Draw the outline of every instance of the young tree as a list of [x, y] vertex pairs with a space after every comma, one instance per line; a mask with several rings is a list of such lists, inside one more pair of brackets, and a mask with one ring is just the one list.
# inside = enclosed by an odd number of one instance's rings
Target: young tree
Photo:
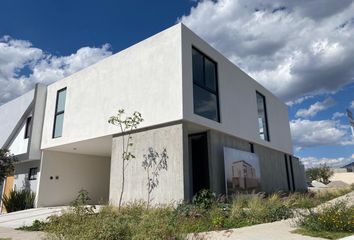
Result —
[[143, 157], [144, 159], [142, 163], [142, 167], [143, 167], [147, 174], [147, 188], [148, 192], [147, 201], [147, 206], [149, 207], [151, 200], [151, 195], [154, 189], [158, 186], [159, 182], [158, 176], [159, 178], [160, 171], [165, 170], [167, 171], [167, 161], [168, 157], [166, 148], [164, 148], [161, 154], [157, 153], [151, 146], [148, 151], [149, 151], [149, 153], [144, 155]]
[[5, 149], [0, 149], [0, 183], [3, 182], [6, 177], [12, 175], [14, 172], [14, 168], [15, 170], [14, 164], [16, 161], [16, 159], [13, 154], [11, 154], [9, 150]]
[[329, 179], [333, 174], [333, 172], [326, 164], [322, 164], [318, 167], [310, 168], [306, 170], [306, 174], [310, 181], [317, 180], [315, 181], [319, 181], [325, 184], [327, 184], [330, 182]]
[[118, 126], [120, 128], [122, 141], [122, 159], [121, 157], [122, 163], [122, 177], [121, 190], [119, 198], [119, 202], [118, 207], [121, 208], [125, 184], [125, 171], [127, 167], [130, 160], [135, 158], [131, 151], [131, 147], [133, 146], [132, 138], [131, 134], [132, 130], [136, 129], [141, 122], [143, 122], [143, 118], [139, 112], [134, 112], [132, 116], [127, 117], [123, 117], [125, 112], [124, 109], [119, 109], [117, 115], [109, 117], [108, 123]]

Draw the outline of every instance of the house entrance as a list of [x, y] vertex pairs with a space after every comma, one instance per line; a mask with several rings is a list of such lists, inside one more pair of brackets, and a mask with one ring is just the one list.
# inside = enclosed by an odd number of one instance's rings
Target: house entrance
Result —
[[193, 196], [199, 191], [203, 189], [210, 189], [209, 175], [208, 152], [208, 146], [207, 133], [199, 133], [195, 134], [189, 135], [189, 141], [190, 161], [192, 169], [192, 190]]

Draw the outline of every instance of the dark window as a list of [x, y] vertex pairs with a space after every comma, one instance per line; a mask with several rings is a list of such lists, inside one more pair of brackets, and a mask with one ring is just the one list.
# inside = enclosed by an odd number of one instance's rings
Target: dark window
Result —
[[217, 72], [217, 66], [215, 62], [203, 54], [199, 51], [193, 47], [192, 51], [193, 59], [193, 93], [194, 109], [194, 113], [212, 120], [220, 122], [219, 111], [218, 95]]
[[295, 184], [294, 172], [293, 167], [293, 159], [291, 155], [289, 155], [288, 158], [289, 158], [289, 162], [291, 175], [292, 183], [293, 191], [297, 190], [296, 189]]
[[264, 96], [258, 92], [256, 92], [257, 98], [257, 103], [258, 117], [258, 121], [260, 138], [267, 141], [270, 141], [269, 135], [268, 124], [267, 116], [266, 101], [265, 96]]
[[65, 105], [66, 95], [66, 88], [65, 88], [63, 89], [62, 89], [57, 92], [56, 103], [55, 113], [54, 120], [53, 134], [53, 138], [61, 137], [62, 135], [63, 126], [64, 114]]
[[28, 179], [31, 180], [35, 180], [37, 179], [37, 175], [38, 169], [37, 167], [33, 168], [30, 168], [29, 173]]
[[30, 137], [31, 126], [32, 122], [32, 117], [28, 117], [26, 121], [25, 132], [25, 137], [24, 135], [25, 139], [26, 139]]
[[287, 178], [288, 189], [289, 191], [293, 191], [291, 187], [290, 180], [289, 172], [289, 168], [288, 164], [289, 165], [287, 156], [288, 155], [284, 154], [285, 163], [285, 167]]
[[250, 145], [250, 151], [251, 153], [255, 153], [254, 150], [254, 144], [253, 143], [249, 143]]

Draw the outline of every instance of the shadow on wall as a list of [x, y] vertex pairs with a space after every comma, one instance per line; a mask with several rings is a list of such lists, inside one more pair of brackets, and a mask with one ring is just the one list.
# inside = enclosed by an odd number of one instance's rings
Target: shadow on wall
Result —
[[161, 171], [167, 171], [168, 169], [168, 164], [167, 162], [169, 157], [168, 156], [166, 148], [164, 148], [162, 152], [160, 154], [151, 147], [149, 147], [148, 152], [148, 154], [144, 154], [143, 157], [142, 167], [143, 167], [146, 173], [147, 183], [147, 190], [148, 194], [147, 199], [147, 203], [149, 206], [152, 200], [153, 202], [152, 194], [153, 190], [158, 187], [159, 183], [159, 178], [158, 178]]

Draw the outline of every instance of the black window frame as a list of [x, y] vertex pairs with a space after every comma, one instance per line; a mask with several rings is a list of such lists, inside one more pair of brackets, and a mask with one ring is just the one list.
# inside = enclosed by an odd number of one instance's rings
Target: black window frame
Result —
[[[217, 114], [217, 121], [215, 122], [221, 123], [220, 109], [219, 96], [219, 90], [218, 63], [211, 58], [200, 50], [194, 46], [192, 46], [192, 59], [193, 57], [193, 50], [197, 51], [197, 52], [203, 56], [203, 80], [204, 86], [201, 84], [195, 81], [194, 77], [192, 75], [193, 85], [194, 87], [194, 84], [200, 88], [216, 96]], [[208, 88], [206, 84], [205, 69], [205, 59], [207, 59], [211, 62], [215, 64], [215, 79], [216, 83], [215, 86], [215, 90]], [[197, 115], [213, 121], [216, 121], [213, 119], [211, 119], [201, 115], [195, 112], [193, 107], [193, 112]], [[192, 60], [192, 72], [193, 70], [193, 58]], [[194, 95], [193, 97], [193, 102], [194, 100]]]
[[[58, 108], [59, 94], [62, 92], [67, 90], [67, 87], [65, 87], [57, 91], [56, 99], [56, 103], [54, 115], [54, 121], [52, 134], [52, 138], [57, 138], [62, 137], [62, 133], [60, 136], [55, 136], [55, 129], [57, 120], [57, 116], [63, 114], [64, 116], [65, 110], [65, 105], [63, 110], [58, 112]], [[66, 93], [65, 95], [65, 104], [66, 102]]]
[[[264, 106], [263, 105], [264, 109], [265, 121], [266, 133], [268, 134], [264, 135], [267, 137], [263, 140], [270, 142], [270, 136], [269, 131], [270, 133], [268, 119], [267, 104], [265, 95], [264, 95], [258, 91], [256, 91], [257, 110], [257, 118], [258, 116], [258, 102], [257, 95], [260, 95], [262, 97]], [[259, 129], [259, 126], [258, 127]]]
[[[39, 167], [34, 167], [29, 169], [28, 180], [37, 180], [38, 168]], [[34, 171], [36, 172], [33, 172]]]
[[24, 139], [28, 139], [29, 138], [31, 133], [31, 129], [29, 128], [31, 128], [32, 120], [32, 116], [28, 116], [30, 117], [27, 117], [25, 126], [25, 130]]

